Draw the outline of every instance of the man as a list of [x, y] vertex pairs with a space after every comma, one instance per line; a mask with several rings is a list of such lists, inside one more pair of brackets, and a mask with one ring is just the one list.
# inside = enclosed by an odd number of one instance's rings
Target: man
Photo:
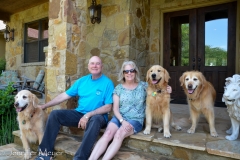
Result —
[[71, 126], [81, 128], [85, 130], [82, 141], [81, 145], [74, 156], [74, 160], [87, 160], [90, 155], [91, 151], [100, 131], [100, 129], [106, 126], [108, 120], [107, 113], [111, 110], [113, 101], [112, 96], [114, 86], [111, 80], [102, 73], [102, 68], [103, 68], [101, 59], [97, 56], [93, 56], [89, 61], [88, 66], [89, 74], [77, 80], [67, 91], [62, 93], [49, 102], [38, 107], [44, 109], [56, 105], [75, 96], [79, 96], [78, 107], [74, 110], [63, 109], [61, 110], [53, 110], [50, 114], [48, 120], [46, 124], [46, 128], [44, 134], [43, 139], [39, 147], [39, 156], [34, 160], [51, 159], [51, 155], [45, 153], [53, 153], [54, 149], [54, 145], [56, 138], [61, 126]]

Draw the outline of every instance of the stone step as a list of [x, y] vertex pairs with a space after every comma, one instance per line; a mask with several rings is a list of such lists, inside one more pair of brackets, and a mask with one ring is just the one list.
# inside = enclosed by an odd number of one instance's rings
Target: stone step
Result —
[[[177, 131], [171, 128], [170, 132], [172, 134], [171, 138], [164, 138], [162, 133], [157, 132], [157, 129], [152, 129], [150, 135], [144, 135], [142, 131], [125, 139], [120, 150], [114, 159], [132, 159], [136, 160], [140, 159], [172, 159], [195, 160], [229, 160], [240, 159], [240, 138], [234, 141], [230, 141], [225, 139], [226, 134], [225, 132], [231, 125], [231, 124], [226, 108], [215, 108], [215, 126], [218, 133], [218, 137], [211, 137], [209, 133], [209, 127], [207, 122], [205, 118], [201, 116], [195, 133], [193, 134], [188, 134], [187, 131], [191, 125], [189, 120], [188, 107], [185, 105], [176, 104], [178, 105], [171, 104], [172, 111], [177, 124], [182, 127], [182, 131]], [[56, 160], [63, 160], [72, 159], [72, 157], [81, 143], [81, 135], [83, 134], [78, 134], [79, 136], [70, 135], [65, 133], [60, 133], [57, 138], [55, 145], [55, 151], [60, 154], [56, 156]], [[13, 134], [15, 137], [14, 141], [15, 145], [22, 146], [20, 138], [20, 131], [14, 131]], [[35, 152], [37, 149], [37, 144], [32, 144], [31, 147]], [[1, 147], [0, 152], [1, 154]]]
[[[125, 139], [120, 150], [114, 159], [118, 159], [119, 160], [123, 159], [130, 160], [136, 158], [139, 160], [151, 159], [154, 160], [164, 159], [168, 160], [176, 159], [174, 160], [180, 159], [189, 160], [187, 159], [202, 160], [224, 160], [239, 159], [240, 155], [240, 145], [239, 141], [229, 141], [227, 140], [209, 137], [207, 134], [201, 133], [189, 134], [185, 133], [181, 133], [181, 131], [172, 132], [172, 137], [169, 139], [163, 138], [162, 133], [158, 133], [156, 129], [153, 129], [150, 135], [145, 135], [141, 132], [137, 134]], [[56, 155], [55, 159], [60, 160], [65, 160], [72, 159], [73, 156], [81, 143], [81, 137], [79, 136], [70, 135], [65, 133], [59, 133], [59, 134], [55, 143], [55, 147]], [[14, 131], [13, 133], [15, 137], [14, 141], [17, 146], [15, 149], [20, 149], [17, 147], [22, 146], [22, 144], [19, 131]], [[37, 144], [31, 144], [31, 150], [36, 151], [38, 146]]]
[[[128, 147], [122, 147], [118, 152], [113, 159], [114, 160], [177, 160], [176, 158], [172, 158], [167, 156], [151, 153], [142, 152], [127, 148]], [[0, 146], [0, 159], [3, 160], [24, 160], [24, 151], [23, 147], [17, 144], [13, 143], [2, 146]], [[70, 152], [66, 150], [62, 151], [63, 150], [59, 150], [57, 153], [58, 155], [54, 157], [54, 160], [72, 160], [73, 156], [71, 150]], [[37, 152], [32, 151], [32, 156], [30, 160], [34, 160], [37, 156]], [[101, 159], [102, 158], [98, 159], [101, 160]]]

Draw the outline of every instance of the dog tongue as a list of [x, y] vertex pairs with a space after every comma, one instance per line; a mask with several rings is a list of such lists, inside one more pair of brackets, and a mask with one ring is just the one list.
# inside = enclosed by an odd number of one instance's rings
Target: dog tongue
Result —
[[16, 107], [16, 111], [18, 112], [21, 112], [22, 108]]
[[152, 84], [155, 84], [159, 81], [156, 80], [152, 80]]
[[193, 90], [188, 90], [188, 93], [191, 94], [195, 91]]

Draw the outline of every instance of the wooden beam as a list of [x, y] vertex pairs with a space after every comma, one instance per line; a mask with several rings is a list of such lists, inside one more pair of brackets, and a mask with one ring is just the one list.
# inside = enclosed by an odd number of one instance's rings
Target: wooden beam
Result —
[[10, 21], [10, 14], [6, 12], [1, 12], [0, 10], [0, 20], [5, 21]]

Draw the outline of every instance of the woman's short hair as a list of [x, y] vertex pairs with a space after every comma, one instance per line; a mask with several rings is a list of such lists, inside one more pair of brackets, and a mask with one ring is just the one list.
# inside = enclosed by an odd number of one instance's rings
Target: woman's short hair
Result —
[[140, 75], [139, 70], [135, 63], [132, 61], [124, 61], [121, 68], [119, 73], [118, 76], [118, 81], [123, 82], [121, 83], [125, 82], [125, 80], [123, 72], [126, 65], [131, 65], [136, 72], [135, 73], [135, 82], [140, 82]]

